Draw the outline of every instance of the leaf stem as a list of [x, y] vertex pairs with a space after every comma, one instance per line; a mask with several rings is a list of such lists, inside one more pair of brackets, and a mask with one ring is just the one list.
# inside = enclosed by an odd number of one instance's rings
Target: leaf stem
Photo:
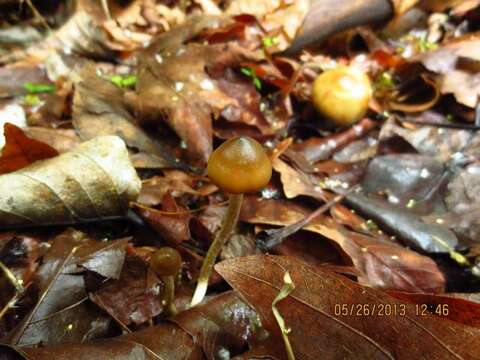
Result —
[[244, 194], [231, 194], [229, 198], [229, 205], [220, 230], [217, 234], [208, 251], [205, 257], [201, 267], [196, 288], [190, 304], [192, 307], [200, 303], [205, 296], [207, 289], [209, 280], [215, 261], [223, 246], [228, 240], [236, 225], [239, 216]]

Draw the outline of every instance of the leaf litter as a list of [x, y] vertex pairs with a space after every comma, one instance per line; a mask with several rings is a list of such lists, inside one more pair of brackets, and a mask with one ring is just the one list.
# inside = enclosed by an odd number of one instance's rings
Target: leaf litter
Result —
[[[86, 358], [213, 359], [415, 358], [419, 357], [476, 359], [478, 345], [479, 233], [478, 179], [480, 107], [478, 103], [478, 1], [402, 1], [372, 0], [361, 2], [253, 1], [78, 1], [70, 7], [35, 1], [19, 8], [9, 1], [0, 2], [0, 118], [6, 141], [0, 156], [0, 330], [2, 359]], [[204, 303], [188, 308], [200, 268], [225, 214], [226, 196], [206, 177], [205, 166], [212, 151], [223, 141], [235, 136], [250, 136], [262, 143], [273, 163], [273, 177], [266, 187], [245, 197], [238, 226], [221, 251]], [[374, 94], [364, 115], [351, 125], [340, 126], [317, 110], [312, 99], [312, 84], [317, 76], [334, 67], [356, 66], [369, 76]], [[182, 265], [170, 284], [149, 266], [151, 254], [165, 245], [177, 249]], [[178, 314], [170, 318], [163, 295], [171, 285]]]

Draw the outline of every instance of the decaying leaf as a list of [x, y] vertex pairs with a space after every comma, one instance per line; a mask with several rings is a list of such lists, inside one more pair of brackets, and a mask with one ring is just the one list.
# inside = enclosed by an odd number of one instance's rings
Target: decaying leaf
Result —
[[444, 93], [453, 93], [457, 101], [467, 106], [474, 108], [477, 103], [477, 99], [480, 94], [480, 80], [478, 72], [469, 71], [461, 66], [462, 62], [469, 59], [478, 62], [480, 59], [480, 39], [476, 36], [468, 36], [468, 37], [457, 39], [435, 51], [426, 53], [422, 59], [423, 64], [430, 70], [442, 75], [441, 91]]
[[169, 163], [164, 158], [164, 153], [158, 143], [154, 141], [136, 124], [132, 115], [127, 111], [123, 99], [123, 90], [112, 83], [108, 80], [97, 75], [94, 66], [87, 66], [80, 72], [81, 80], [76, 86], [73, 102], [73, 124], [76, 130], [82, 139], [88, 140], [103, 135], [116, 135], [123, 139], [128, 146], [148, 154], [152, 154], [157, 156], [159, 160], [159, 167], [166, 167]]
[[356, 359], [405, 359], [420, 358], [426, 354], [434, 358], [443, 359], [456, 358], [475, 359], [480, 343], [480, 330], [431, 315], [420, 316], [414, 305], [398, 301], [381, 291], [361, 286], [339, 275], [312, 267], [287, 257], [269, 256], [261, 255], [227, 260], [216, 265], [216, 269], [258, 312], [266, 329], [276, 334], [280, 334], [271, 310], [271, 303], [282, 287], [284, 272], [288, 271], [296, 288], [278, 307], [290, 329], [289, 337], [296, 359], [329, 358]]
[[[438, 292], [443, 290], [445, 283], [444, 277], [434, 262], [429, 258], [394, 244], [350, 231], [326, 216], [319, 216], [306, 227], [305, 230], [317, 233], [340, 245], [342, 249], [351, 259], [353, 263], [363, 274], [358, 279], [363, 283], [382, 288], [401, 289], [408, 291], [421, 291]], [[279, 226], [290, 225], [302, 219], [310, 213], [307, 209], [291, 202], [270, 200], [259, 201], [253, 198], [246, 198], [241, 215], [241, 220], [257, 224], [267, 224]]]
[[4, 126], [4, 132], [6, 143], [1, 151], [0, 164], [0, 174], [8, 173], [22, 168], [38, 160], [44, 160], [58, 155], [58, 152], [50, 146], [46, 144], [26, 136], [20, 128], [12, 124], [6, 123]]
[[14, 172], [0, 176], [0, 223], [1, 227], [59, 223], [72, 223], [112, 216], [118, 216], [124, 214], [130, 202], [137, 199], [140, 189], [141, 183], [129, 160], [125, 145], [120, 138], [113, 136], [105, 136], [91, 140], [80, 145], [70, 152], [51, 159], [36, 162], [27, 167]]
[[[187, 146], [188, 153], [194, 158], [206, 161], [212, 150], [212, 118], [218, 118], [224, 111], [228, 120], [264, 125], [265, 120], [259, 110], [259, 99], [248, 95], [256, 93], [254, 87], [248, 80], [230, 72], [232, 67], [240, 68], [240, 62], [255, 59], [252, 54], [232, 43], [209, 45], [192, 44], [169, 47], [163, 51], [154, 49], [162, 49], [164, 45], [160, 43], [154, 43], [142, 59], [138, 76], [136, 108], [141, 117], [150, 121], [157, 121], [161, 117], [172, 127]], [[247, 98], [247, 102], [242, 102], [232, 96], [232, 85], [238, 86], [243, 84], [243, 88], [251, 91], [236, 91], [239, 96]], [[229, 91], [223, 91], [221, 79], [229, 73]], [[254, 107], [254, 111], [249, 111], [250, 107]]]
[[163, 308], [160, 293], [160, 285], [158, 281], [151, 271], [148, 271], [148, 264], [141, 259], [135, 256], [127, 256], [122, 272], [119, 279], [106, 281], [100, 289], [90, 294], [90, 299], [109, 314], [123, 326], [127, 326], [132, 323], [137, 324], [142, 324], [161, 313]]
[[[93, 256], [93, 251], [98, 249], [98, 243], [85, 237], [82, 233], [72, 230], [68, 230], [52, 240], [49, 250], [43, 259], [43, 263], [36, 275], [34, 284], [39, 290], [38, 302], [25, 318], [8, 334], [7, 339], [10, 344], [22, 346], [40, 344], [52, 345], [63, 342], [74, 341], [79, 338], [90, 339], [106, 333], [110, 320], [99, 311], [85, 303], [88, 299], [83, 276], [79, 274], [73, 274], [68, 271], [82, 263], [82, 257]], [[79, 257], [77, 251], [84, 254]]]
[[[262, 340], [267, 336], [256, 312], [246, 304], [234, 292], [229, 292], [212, 299], [204, 304], [186, 311], [171, 319], [173, 323], [169, 322], [111, 339], [102, 340], [73, 344], [66, 344], [49, 347], [32, 348], [24, 347], [7, 352], [9, 348], [5, 346], [0, 346], [1, 353], [8, 353], [12, 356], [21, 354], [25, 358], [29, 360], [49, 360], [53, 357], [57, 360], [80, 360], [85, 358], [106, 359], [112, 358], [130, 360], [146, 359], [153, 360], [165, 359], [180, 360], [192, 360], [217, 359], [220, 354], [228, 353], [234, 356], [243, 350], [246, 344], [263, 344]], [[269, 342], [273, 349], [276, 343]]]

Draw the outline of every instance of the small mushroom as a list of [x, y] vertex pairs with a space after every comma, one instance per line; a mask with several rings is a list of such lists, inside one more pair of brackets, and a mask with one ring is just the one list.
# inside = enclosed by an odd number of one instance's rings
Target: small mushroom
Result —
[[360, 120], [365, 114], [368, 109], [369, 102], [372, 97], [372, 86], [369, 78], [363, 71], [355, 67], [341, 67], [323, 72], [314, 80], [312, 91], [312, 102], [316, 110], [335, 124], [339, 126], [348, 126]]
[[175, 282], [175, 277], [180, 269], [182, 263], [182, 259], [178, 251], [170, 247], [162, 247], [157, 250], [151, 255], [149, 263], [151, 268], [161, 279], [165, 286], [163, 294], [163, 300], [162, 302], [168, 315], [175, 315], [177, 312], [174, 304]]
[[238, 220], [244, 193], [255, 192], [267, 185], [270, 180], [272, 172], [272, 165], [261, 144], [249, 137], [242, 136], [228, 140], [216, 149], [209, 158], [207, 172], [210, 179], [217, 187], [229, 194], [229, 205], [221, 226], [205, 257], [201, 267], [196, 288], [190, 306], [198, 305], [203, 299], [206, 293], [210, 276], [217, 257], [222, 247], [229, 238], [235, 227]]

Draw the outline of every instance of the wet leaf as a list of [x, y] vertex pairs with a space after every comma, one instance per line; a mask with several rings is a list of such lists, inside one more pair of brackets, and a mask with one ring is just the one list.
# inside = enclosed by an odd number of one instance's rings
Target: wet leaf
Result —
[[83, 276], [69, 273], [69, 268], [78, 264], [81, 259], [76, 257], [78, 252], [82, 251], [84, 255], [92, 255], [92, 245], [95, 249], [95, 243], [87, 238], [82, 233], [72, 230], [68, 230], [51, 241], [51, 247], [43, 259], [43, 263], [37, 272], [34, 284], [39, 288], [39, 298], [33, 309], [7, 337], [9, 343], [22, 346], [40, 344], [51, 345], [63, 342], [76, 341], [80, 338], [91, 339], [106, 333], [110, 321], [96, 309], [87, 304], [87, 296]]
[[[340, 357], [347, 359], [405, 359], [422, 357], [426, 353], [436, 358], [459, 357], [473, 359], [480, 344], [477, 329], [431, 315], [417, 316], [415, 306], [398, 301], [381, 291], [361, 286], [339, 275], [321, 270], [289, 258], [262, 255], [227, 260], [216, 265], [216, 270], [258, 311], [267, 330], [278, 334], [278, 328], [271, 311], [271, 303], [282, 287], [284, 271], [289, 271], [296, 288], [278, 307], [290, 328], [289, 338], [296, 358], [301, 359]], [[378, 316], [379, 307], [396, 309], [397, 314], [404, 311], [405, 316]], [[313, 341], [304, 334], [311, 334], [317, 340]], [[345, 317], [341, 315], [342, 305], [346, 311]], [[339, 343], [343, 346], [331, 346]], [[349, 315], [351, 308], [353, 315]]]
[[222, 294], [208, 302], [208, 307], [204, 306], [196, 307], [180, 314], [172, 320], [192, 336], [195, 343], [202, 347], [207, 359], [216, 359], [226, 352], [233, 356], [242, 352], [248, 344], [253, 344], [265, 339], [269, 335], [263, 328], [259, 317], [255, 311], [240, 300], [237, 295], [231, 292], [227, 292]]
[[[338, 244], [351, 259], [356, 268], [362, 272], [359, 280], [363, 283], [382, 288], [399, 289], [412, 289], [409, 291], [424, 291], [437, 292], [443, 290], [445, 283], [444, 277], [434, 262], [429, 258], [421, 255], [392, 243], [376, 239], [370, 236], [360, 234], [349, 231], [329, 217], [320, 215], [303, 229], [321, 235]], [[256, 224], [267, 224], [279, 226], [290, 225], [302, 219], [309, 214], [308, 210], [292, 202], [271, 200], [261, 201], [247, 196], [241, 215], [241, 220]]]
[[[245, 350], [243, 346], [249, 343], [257, 343], [265, 338], [266, 334], [262, 327], [257, 314], [234, 293], [230, 292], [214, 298], [204, 304], [181, 313], [172, 319], [173, 323], [169, 322], [111, 339], [93, 341], [82, 344], [68, 344], [51, 347], [35, 348], [19, 347], [15, 353], [24, 355], [27, 359], [47, 360], [53, 357], [57, 360], [78, 360], [88, 358], [108, 359], [113, 357], [128, 360], [147, 359], [192, 360], [213, 359], [222, 353], [227, 353], [234, 355], [240, 351]], [[0, 350], [6, 352], [8, 347], [2, 346]], [[275, 343], [269, 343], [273, 348]]]
[[115, 136], [100, 137], [84, 143], [69, 152], [48, 160], [39, 161], [27, 167], [12, 173], [0, 176], [0, 226], [21, 226], [37, 224], [62, 223], [69, 223], [78, 222], [106, 217], [123, 215], [128, 207], [130, 201], [134, 201], [138, 196], [140, 189], [140, 181], [129, 161], [127, 151], [122, 140]]
[[6, 143], [1, 152], [0, 163], [0, 174], [9, 173], [21, 169], [30, 164], [38, 160], [42, 160], [54, 157], [59, 154], [54, 148], [40, 141], [27, 137], [23, 131], [18, 127], [12, 124], [6, 123], [4, 126], [4, 132]]
[[161, 301], [159, 282], [151, 271], [148, 271], [148, 264], [140, 258], [131, 255], [126, 258], [122, 272], [118, 280], [110, 280], [104, 283], [100, 289], [90, 294], [90, 299], [109, 314], [122, 325], [127, 326], [133, 323], [138, 325], [146, 322], [162, 312], [163, 308]]
[[187, 209], [177, 205], [174, 198], [170, 194], [166, 194], [163, 199], [161, 211], [155, 209], [137, 205], [136, 208], [140, 216], [166, 241], [171, 244], [177, 245], [182, 242], [190, 239], [191, 235], [190, 234], [189, 223], [192, 216]]
[[372, 219], [384, 228], [401, 239], [406, 244], [412, 248], [428, 252], [437, 253], [451, 253], [457, 244], [458, 240], [454, 233], [444, 226], [437, 223], [427, 223], [407, 208], [401, 209], [393, 206], [386, 201], [364, 195], [360, 193], [351, 193], [346, 196], [346, 202], [356, 210]]
[[164, 174], [161, 176], [155, 176], [150, 178], [142, 183], [142, 187], [138, 201], [140, 203], [147, 206], [154, 206], [160, 204], [167, 193], [170, 192], [173, 197], [178, 197], [185, 194], [196, 196], [206, 196], [218, 190], [215, 186], [210, 184], [199, 186], [205, 178], [178, 170], [163, 170]]
[[427, 197], [434, 186], [439, 182], [443, 172], [443, 167], [435, 158], [414, 154], [391, 154], [393, 155], [377, 156], [369, 163], [362, 185], [364, 189], [367, 193], [384, 193], [391, 204], [405, 207], [412, 199], [418, 205], [423, 201], [428, 201], [428, 205], [433, 205], [433, 200]]
[[[212, 118], [218, 118], [223, 112], [230, 121], [239, 121], [259, 123], [265, 122], [259, 110], [259, 98], [248, 97], [252, 92], [245, 92], [246, 80], [230, 72], [229, 68], [240, 67], [241, 62], [255, 58], [252, 54], [233, 44], [202, 45], [194, 44], [171, 46], [166, 50], [157, 52], [153, 50], [162, 46], [154, 44], [142, 59], [138, 76], [136, 108], [144, 120], [156, 121], [162, 117], [187, 145], [187, 151], [193, 158], [206, 161], [212, 150]], [[224, 90], [227, 84], [221, 80], [225, 77], [230, 81], [228, 90]], [[249, 101], [256, 105], [256, 113], [248, 110], [252, 106]], [[238, 100], [236, 96], [242, 96]], [[240, 90], [235, 89], [240, 86]]]

